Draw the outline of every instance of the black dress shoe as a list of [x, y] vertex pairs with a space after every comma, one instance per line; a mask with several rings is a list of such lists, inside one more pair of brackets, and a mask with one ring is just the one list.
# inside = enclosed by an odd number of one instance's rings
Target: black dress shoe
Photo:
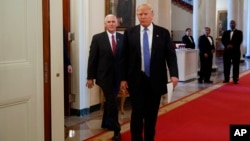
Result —
[[121, 134], [119, 133], [115, 133], [113, 137], [112, 138], [113, 141], [121, 141]]
[[223, 83], [228, 83], [229, 81], [228, 80], [224, 80]]
[[234, 81], [234, 84], [238, 84], [238, 81]]
[[201, 84], [204, 82], [202, 80], [198, 80], [198, 83]]
[[213, 83], [213, 81], [209, 80], [207, 81], [203, 81], [206, 83]]

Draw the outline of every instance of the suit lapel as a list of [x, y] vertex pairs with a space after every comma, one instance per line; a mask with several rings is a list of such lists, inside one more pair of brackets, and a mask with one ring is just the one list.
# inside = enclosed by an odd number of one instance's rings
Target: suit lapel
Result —
[[117, 47], [116, 54], [119, 54], [120, 51], [122, 46], [122, 39], [120, 38], [122, 38], [120, 34], [116, 33], [116, 39]]
[[113, 56], [112, 48], [111, 43], [110, 45], [109, 38], [107, 32], [105, 32], [103, 33], [104, 41], [103, 39], [104, 43], [104, 47], [105, 47], [109, 48], [107, 49], [110, 50], [110, 52]]
[[151, 58], [155, 55], [155, 51], [157, 47], [158, 40], [160, 37], [159, 32], [158, 34], [158, 30], [153, 24], [153, 32], [152, 43], [151, 54]]
[[[238, 33], [237, 29], [236, 28], [233, 32], [233, 34], [231, 40], [232, 40], [236, 37]], [[236, 35], [236, 36], [235, 37], [235, 35]]]
[[116, 34], [116, 38], [117, 48], [120, 48], [122, 43], [121, 40], [121, 35], [117, 33]]
[[136, 36], [135, 37], [136, 45], [136, 49], [138, 53], [140, 56], [141, 58], [141, 46], [142, 48], [140, 36], [141, 32], [140, 29], [140, 25], [137, 25], [136, 29], [135, 30]]
[[227, 31], [227, 36], [229, 37], [226, 37], [230, 40], [229, 41], [231, 40], [230, 37], [231, 30]]

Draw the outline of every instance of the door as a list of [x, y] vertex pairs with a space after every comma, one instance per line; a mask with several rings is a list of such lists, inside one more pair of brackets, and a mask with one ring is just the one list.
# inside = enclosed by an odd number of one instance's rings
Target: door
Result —
[[1, 0], [0, 3], [0, 73], [0, 141], [44, 141], [44, 126], [43, 97], [43, 50], [42, 17], [42, 0]]

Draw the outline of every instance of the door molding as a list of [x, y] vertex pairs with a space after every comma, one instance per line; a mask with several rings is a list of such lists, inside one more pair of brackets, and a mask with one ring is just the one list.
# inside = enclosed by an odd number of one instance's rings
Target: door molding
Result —
[[44, 140], [46, 141], [50, 141], [52, 140], [51, 125], [51, 75], [50, 77], [51, 72], [50, 63], [51, 65], [50, 58], [50, 11], [50, 1], [48, 0], [42, 0], [43, 25], [43, 57], [44, 71], [43, 69], [44, 75], [43, 73], [44, 77]]

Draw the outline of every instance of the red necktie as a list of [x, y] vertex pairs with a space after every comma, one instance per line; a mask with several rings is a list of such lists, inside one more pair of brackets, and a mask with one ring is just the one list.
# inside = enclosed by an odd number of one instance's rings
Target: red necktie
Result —
[[116, 51], [116, 43], [114, 37], [114, 35], [112, 35], [112, 47], [113, 55], [115, 55]]

